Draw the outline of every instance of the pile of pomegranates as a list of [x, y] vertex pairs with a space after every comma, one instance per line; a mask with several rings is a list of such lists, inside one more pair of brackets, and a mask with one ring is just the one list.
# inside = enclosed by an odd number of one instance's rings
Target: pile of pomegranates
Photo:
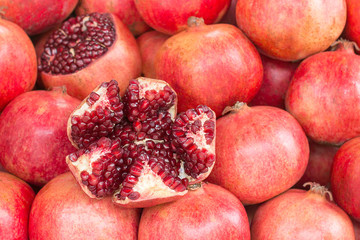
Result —
[[356, 0], [195, 0], [189, 1], [157, 0], [0, 0], [0, 239], [9, 240], [97, 240], [102, 239], [113, 240], [239, 240], [360, 240], [360, 69], [360, 2]]

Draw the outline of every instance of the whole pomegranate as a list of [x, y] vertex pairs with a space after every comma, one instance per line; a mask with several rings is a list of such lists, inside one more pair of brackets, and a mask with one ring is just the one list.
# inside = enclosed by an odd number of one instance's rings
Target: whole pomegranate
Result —
[[105, 198], [101, 200], [91, 199], [84, 193], [76, 182], [71, 173], [65, 173], [56, 177], [43, 187], [36, 196], [31, 208], [29, 224], [29, 232], [30, 240], [37, 240], [41, 239], [52, 240], [64, 239], [81, 240], [85, 239], [90, 240], [106, 239], [109, 240], [136, 240], [140, 216], [140, 209], [125, 209], [117, 206], [112, 203], [111, 198]]
[[149, 240], [153, 239], [162, 240], [166, 240], [170, 239], [177, 240], [183, 239], [194, 240], [241, 239], [246, 240], [250, 240], [250, 233], [249, 224], [245, 209], [239, 200], [232, 194], [228, 191], [217, 185], [204, 183], [200, 188], [190, 191], [182, 198], [174, 202], [144, 209], [141, 217], [138, 238], [140, 240]]
[[142, 19], [136, 8], [134, 0], [80, 0], [75, 10], [76, 15], [81, 15], [88, 14], [94, 12], [107, 12], [115, 14], [123, 23], [127, 26], [134, 36], [137, 36], [150, 29], [150, 28]]
[[354, 46], [352, 42], [340, 41], [333, 45], [337, 50], [318, 53], [304, 60], [297, 69], [289, 86], [285, 100], [286, 109], [296, 118], [303, 128], [307, 135], [313, 140], [320, 143], [327, 143], [340, 145], [347, 140], [360, 135], [360, 106], [358, 103], [360, 100], [360, 92], [358, 87], [360, 83], [360, 57], [354, 53]]
[[68, 171], [65, 159], [66, 156], [75, 150], [67, 138], [66, 126], [68, 117], [80, 102], [79, 100], [69, 96], [65, 93], [63, 88], [57, 88], [50, 91], [33, 91], [22, 94], [9, 103], [0, 116], [0, 162], [7, 171], [34, 185], [41, 186], [59, 174]]
[[187, 29], [187, 22], [189, 17], [194, 16], [199, 18], [203, 18], [206, 24], [212, 24], [220, 21], [220, 20], [226, 12], [230, 4], [230, 0], [197, 0], [187, 1], [167, 0], [157, 1], [159, 0], [134, 0], [137, 8], [140, 14], [146, 23], [154, 29], [165, 34], [172, 35], [184, 30]]
[[335, 202], [350, 215], [356, 220], [360, 222], [360, 192], [358, 191], [358, 187], [360, 183], [360, 154], [359, 150], [360, 142], [360, 137], [356, 137], [348, 141], [340, 147], [334, 158], [331, 175], [331, 186]]
[[157, 54], [155, 65], [156, 78], [164, 80], [170, 84], [178, 94], [179, 100], [179, 112], [200, 104], [205, 104], [214, 110], [217, 116], [220, 116], [224, 108], [229, 105], [233, 105], [237, 101], [249, 102], [255, 95], [260, 88], [263, 75], [263, 69], [259, 53], [252, 44], [240, 30], [233, 25], [223, 24], [205, 25], [201, 19], [197, 18], [190, 18], [188, 29], [168, 39], [162, 46]]
[[327, 1], [319, 0], [289, 0], [285, 2], [276, 0], [242, 0], [237, 2], [236, 13], [237, 24], [262, 53], [270, 57], [286, 61], [293, 61], [305, 58], [311, 55], [325, 50], [339, 37], [343, 30], [346, 22], [346, 0], [340, 0]]
[[319, 239], [336, 240], [355, 240], [353, 225], [350, 219], [344, 211], [331, 201], [327, 200], [327, 193], [331, 198], [331, 194], [326, 188], [314, 183], [310, 183], [311, 187], [309, 191], [297, 189], [291, 189], [261, 205], [257, 210], [254, 216], [251, 226], [251, 234], [252, 240], [288, 239], [305, 240], [315, 240]]
[[31, 187], [23, 181], [16, 177], [8, 173], [0, 172], [0, 239], [13, 240], [28, 240], [28, 222], [31, 205], [35, 196], [35, 194]]
[[207, 180], [219, 185], [227, 189], [238, 197], [243, 204], [255, 204], [263, 202], [285, 191], [294, 185], [301, 177], [305, 171], [308, 162], [309, 154], [309, 145], [305, 134], [298, 122], [287, 112], [278, 108], [267, 106], [259, 106], [249, 107], [243, 103], [237, 103], [235, 106], [224, 109], [224, 115], [217, 120], [216, 162], [213, 170]]
[[0, 0], [0, 18], [2, 17], [16, 23], [30, 35], [35, 35], [46, 31], [52, 28], [63, 21], [69, 16], [76, 6], [79, 0], [62, 0], [64, 1], [53, 0]]
[[357, 43], [358, 46], [360, 46], [360, 17], [359, 13], [360, 9], [360, 2], [356, 0], [346, 0], [347, 8], [347, 20], [345, 28], [345, 36], [349, 39]]
[[35, 51], [34, 47], [30, 39], [22, 29], [17, 25], [0, 17], [0, 57], [1, 61], [0, 66], [0, 111], [13, 99], [20, 94], [31, 90], [35, 85], [37, 74], [37, 67]]
[[91, 14], [74, 17], [67, 20], [56, 30], [49, 36], [43, 47], [42, 55], [38, 57], [39, 70], [42, 82], [46, 88], [65, 85], [69, 95], [73, 96], [82, 100], [98, 85], [105, 80], [117, 79], [123, 95], [131, 79], [140, 75], [141, 71], [141, 56], [135, 39], [131, 33], [127, 28], [115, 15], [108, 13], [91, 13]]

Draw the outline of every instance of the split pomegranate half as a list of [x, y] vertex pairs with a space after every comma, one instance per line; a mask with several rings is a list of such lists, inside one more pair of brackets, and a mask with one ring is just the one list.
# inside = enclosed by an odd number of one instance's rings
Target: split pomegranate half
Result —
[[68, 123], [68, 134], [70, 141], [80, 150], [69, 155], [66, 160], [71, 171], [86, 194], [93, 198], [101, 198], [112, 194], [114, 203], [128, 207], [147, 207], [174, 200], [187, 193], [188, 186], [202, 181], [210, 174], [215, 162], [215, 114], [209, 107], [201, 105], [177, 115], [177, 97], [175, 91], [164, 81], [146, 78], [139, 78], [131, 81], [123, 98], [120, 98], [118, 85], [116, 81], [105, 82], [95, 89], [70, 116]]

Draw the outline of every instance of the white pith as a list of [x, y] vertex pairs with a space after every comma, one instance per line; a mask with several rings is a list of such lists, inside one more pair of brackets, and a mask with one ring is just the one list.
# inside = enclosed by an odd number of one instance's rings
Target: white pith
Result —
[[86, 99], [88, 99], [90, 97], [88, 96], [78, 109], [74, 111], [75, 112], [71, 115], [77, 115], [82, 116], [87, 111], [89, 112], [95, 109], [99, 105], [103, 106], [108, 107], [111, 105], [107, 96], [106, 91], [107, 93], [107, 88], [105, 87], [100, 87], [96, 92], [100, 97], [94, 104], [90, 106], [87, 102]]
[[89, 171], [92, 169], [91, 164], [96, 161], [102, 156], [107, 153], [110, 153], [110, 150], [106, 149], [105, 150], [100, 148], [94, 151], [87, 153], [89, 154], [84, 154], [79, 157], [76, 162], [70, 162], [70, 164], [71, 164], [77, 168], [80, 174], [82, 171], [86, 171], [90, 174], [92, 174], [92, 171]]

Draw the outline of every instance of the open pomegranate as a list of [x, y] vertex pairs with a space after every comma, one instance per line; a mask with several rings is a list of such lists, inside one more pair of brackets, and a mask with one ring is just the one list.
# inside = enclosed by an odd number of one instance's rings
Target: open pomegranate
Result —
[[188, 185], [202, 181], [209, 175], [215, 162], [215, 114], [209, 107], [201, 105], [176, 116], [177, 104], [177, 97], [175, 92], [166, 82], [154, 79], [144, 78], [138, 78], [130, 82], [123, 99], [120, 98], [118, 85], [116, 81], [104, 82], [96, 88], [70, 116], [68, 124], [68, 136], [74, 146], [80, 148], [77, 152], [70, 154], [66, 159], [70, 169], [84, 191], [92, 198], [101, 198], [108, 195], [113, 195], [114, 202], [127, 207], [146, 207], [174, 200], [187, 193]]

